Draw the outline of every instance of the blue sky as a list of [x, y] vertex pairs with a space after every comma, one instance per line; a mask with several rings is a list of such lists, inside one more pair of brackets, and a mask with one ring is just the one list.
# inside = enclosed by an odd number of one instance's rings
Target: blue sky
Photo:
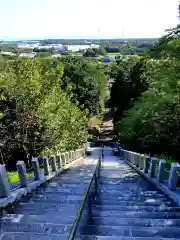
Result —
[[159, 37], [163, 35], [165, 29], [173, 27], [178, 23], [177, 10], [178, 0], [0, 0], [0, 39], [24, 39], [59, 38], [117, 38], [122, 37], [124, 28], [124, 37]]

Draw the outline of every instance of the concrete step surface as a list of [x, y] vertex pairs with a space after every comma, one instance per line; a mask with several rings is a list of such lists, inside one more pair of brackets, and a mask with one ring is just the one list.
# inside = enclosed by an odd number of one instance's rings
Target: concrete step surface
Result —
[[107, 240], [124, 239], [139, 240], [143, 239], [145, 240], [180, 239], [180, 208], [160, 191], [140, 176], [133, 170], [121, 159], [112, 155], [111, 151], [105, 149], [104, 154], [104, 158], [102, 163], [101, 176], [99, 183], [100, 192], [92, 204], [92, 219], [91, 223], [81, 226], [78, 239], [92, 239]]
[[19, 239], [17, 240], [24, 239], [67, 239], [82, 202], [85, 193], [92, 178], [92, 175], [96, 166], [96, 161], [92, 158], [85, 158], [75, 163], [70, 169], [65, 171], [57, 176], [51, 181], [44, 184], [31, 194], [29, 194], [25, 197], [21, 199], [21, 201], [6, 209], [1, 212], [0, 223], [0, 239]]
[[68, 234], [49, 234], [45, 233], [45, 234], [29, 232], [6, 232], [1, 234], [0, 237], [1, 240], [67, 240], [68, 238]]
[[122, 227], [120, 226], [138, 227], [175, 227], [180, 228], [180, 223], [179, 219], [173, 218], [175, 219], [160, 219], [142, 218], [123, 218], [105, 217], [93, 217], [93, 225], [98, 225], [117, 226]]
[[180, 228], [170, 227], [138, 227], [134, 226], [128, 227], [123, 227], [115, 226], [109, 225], [111, 226], [103, 225], [96, 225], [98, 226], [92, 225], [88, 225], [88, 226], [83, 228], [81, 232], [82, 235], [94, 235], [107, 236], [136, 237], [145, 237], [143, 238], [150, 237], [159, 237], [159, 239], [164, 238], [179, 238], [179, 234]]
[[80, 235], [75, 238], [75, 240], [179, 240], [179, 238], [167, 238], [151, 237], [145, 237], [147, 238], [141, 237], [137, 237], [137, 238], [132, 237], [114, 236], [105, 236], [89, 235], [84, 235], [86, 236]]

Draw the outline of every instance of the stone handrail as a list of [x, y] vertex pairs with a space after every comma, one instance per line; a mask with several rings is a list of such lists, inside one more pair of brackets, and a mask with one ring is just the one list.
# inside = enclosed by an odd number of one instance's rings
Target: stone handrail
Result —
[[[124, 149], [120, 149], [120, 156], [124, 158], [130, 165], [148, 180], [149, 180], [171, 198], [180, 204], [180, 199], [176, 194], [177, 189], [178, 187], [177, 185], [180, 178], [180, 167], [179, 163], [171, 163], [170, 171], [167, 171], [167, 167], [166, 160], [160, 160], [155, 157], [151, 157], [147, 155], [142, 154], [130, 151]], [[165, 179], [165, 173], [168, 174]]]
[[45, 157], [47, 156], [42, 157], [44, 171], [40, 171], [39, 163], [39, 159], [37, 158], [33, 158], [32, 161], [32, 168], [34, 175], [34, 179], [30, 182], [27, 177], [27, 170], [24, 161], [18, 161], [16, 165], [20, 181], [19, 183], [19, 187], [13, 190], [11, 190], [9, 181], [8, 180], [8, 176], [6, 170], [5, 165], [0, 165], [0, 208], [5, 207], [10, 204], [11, 204], [20, 198], [38, 187], [43, 183], [51, 179], [65, 169], [66, 169], [72, 165], [76, 160], [78, 160], [84, 156], [85, 156], [85, 152], [84, 149], [78, 149], [78, 150], [62, 153], [58, 153], [55, 155], [49, 157]]

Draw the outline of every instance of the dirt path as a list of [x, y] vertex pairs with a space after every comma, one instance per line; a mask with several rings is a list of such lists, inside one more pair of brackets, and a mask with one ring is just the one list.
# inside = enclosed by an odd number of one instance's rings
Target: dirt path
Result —
[[106, 112], [104, 116], [104, 118], [102, 122], [100, 131], [101, 135], [100, 133], [100, 138], [103, 139], [109, 140], [112, 139], [113, 127], [113, 120], [112, 116], [110, 112]]

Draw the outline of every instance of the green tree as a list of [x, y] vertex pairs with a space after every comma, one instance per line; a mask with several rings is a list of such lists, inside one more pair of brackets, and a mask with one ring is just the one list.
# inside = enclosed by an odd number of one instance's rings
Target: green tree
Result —
[[15, 169], [16, 160], [23, 160], [30, 165], [31, 158], [40, 154], [48, 154], [55, 153], [58, 151], [65, 151], [70, 149], [74, 149], [83, 145], [87, 138], [87, 116], [86, 118], [87, 113], [80, 110], [76, 105], [72, 103], [70, 98], [67, 93], [60, 88], [61, 82], [64, 72], [64, 65], [57, 59], [36, 57], [34, 60], [20, 58], [13, 60], [6, 60], [2, 59], [0, 63], [0, 91], [1, 95], [0, 102], [0, 134], [1, 138], [0, 145], [1, 161], [4, 162], [9, 169]]

